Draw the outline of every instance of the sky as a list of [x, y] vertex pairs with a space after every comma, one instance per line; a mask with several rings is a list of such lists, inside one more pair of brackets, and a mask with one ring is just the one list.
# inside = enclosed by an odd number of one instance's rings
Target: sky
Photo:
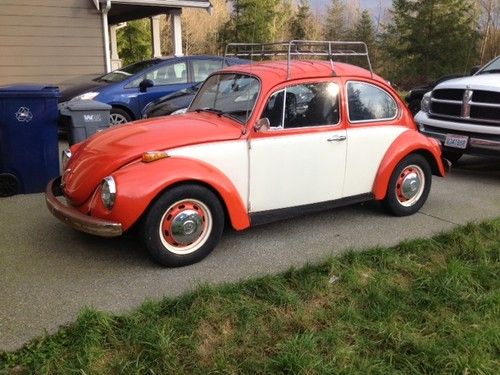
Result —
[[[358, 0], [362, 9], [368, 9], [374, 13], [377, 9], [379, 5], [379, 0]], [[330, 4], [331, 0], [310, 0], [312, 7], [316, 10], [323, 10]], [[382, 7], [386, 9], [391, 7], [392, 0], [382, 0]], [[349, 1], [351, 0], [344, 0]]]

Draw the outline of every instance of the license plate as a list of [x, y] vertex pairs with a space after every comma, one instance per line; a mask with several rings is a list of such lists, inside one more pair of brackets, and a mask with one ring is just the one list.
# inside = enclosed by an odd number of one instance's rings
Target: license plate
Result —
[[457, 135], [447, 134], [446, 136], [444, 145], [449, 147], [461, 149], [465, 149], [467, 147], [468, 137], [468, 136]]

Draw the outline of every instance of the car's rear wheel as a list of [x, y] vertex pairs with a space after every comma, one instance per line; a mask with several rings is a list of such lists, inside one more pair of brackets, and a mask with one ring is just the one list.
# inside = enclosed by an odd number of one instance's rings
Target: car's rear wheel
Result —
[[132, 118], [128, 112], [120, 108], [112, 107], [110, 113], [110, 124], [111, 126], [123, 124], [132, 121]]
[[432, 175], [430, 166], [428, 162], [423, 156], [416, 154], [412, 154], [403, 159], [396, 167], [390, 179], [386, 197], [383, 202], [384, 205], [389, 212], [397, 216], [405, 216], [410, 215], [418, 211], [424, 204], [429, 194], [432, 180]]
[[215, 248], [221, 237], [224, 225], [224, 212], [218, 197], [209, 189], [196, 185], [183, 185], [167, 190], [151, 207], [143, 223], [143, 238], [152, 257], [159, 263], [166, 266], [175, 267], [188, 265], [199, 261], [205, 257]]

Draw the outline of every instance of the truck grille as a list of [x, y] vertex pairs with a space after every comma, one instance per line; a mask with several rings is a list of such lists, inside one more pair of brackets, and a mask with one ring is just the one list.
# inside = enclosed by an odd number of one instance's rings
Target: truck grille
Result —
[[445, 118], [461, 122], [465, 121], [485, 125], [495, 125], [500, 126], [500, 93], [493, 91], [463, 89], [437, 89], [432, 92], [431, 98], [430, 117]]

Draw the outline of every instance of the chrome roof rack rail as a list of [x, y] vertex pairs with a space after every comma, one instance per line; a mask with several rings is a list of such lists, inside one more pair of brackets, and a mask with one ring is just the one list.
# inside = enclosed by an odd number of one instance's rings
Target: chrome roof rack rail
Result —
[[292, 58], [298, 59], [305, 56], [314, 57], [327, 57], [330, 61], [333, 73], [335, 74], [334, 63], [334, 58], [343, 57], [366, 57], [369, 70], [373, 78], [373, 71], [366, 44], [362, 42], [354, 41], [322, 41], [300, 40], [293, 40], [288, 42], [258, 43], [231, 43], [227, 45], [225, 49], [224, 60], [228, 57], [245, 57], [251, 59], [255, 57], [266, 58], [270, 58], [282, 56], [286, 56], [287, 60], [287, 78], [290, 79], [290, 70]]

